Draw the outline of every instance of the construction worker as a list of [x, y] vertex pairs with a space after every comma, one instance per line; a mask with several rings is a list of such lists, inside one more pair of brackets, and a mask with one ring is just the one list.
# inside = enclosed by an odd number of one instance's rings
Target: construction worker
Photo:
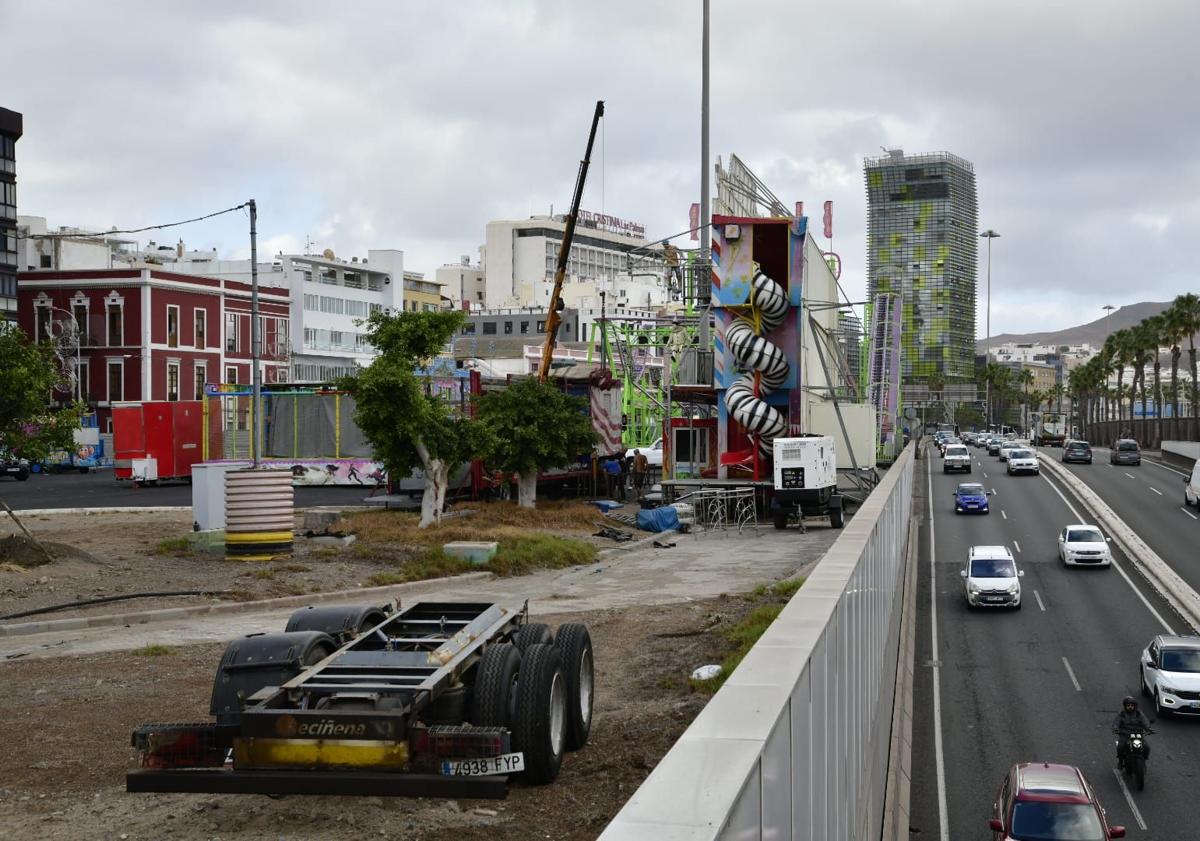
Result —
[[663, 254], [666, 271], [665, 277], [673, 300], [678, 300], [683, 287], [683, 281], [678, 250], [668, 241], [663, 241]]
[[640, 498], [645, 481], [648, 468], [648, 457], [638, 449], [635, 448], [632, 469], [633, 483], [635, 498]]

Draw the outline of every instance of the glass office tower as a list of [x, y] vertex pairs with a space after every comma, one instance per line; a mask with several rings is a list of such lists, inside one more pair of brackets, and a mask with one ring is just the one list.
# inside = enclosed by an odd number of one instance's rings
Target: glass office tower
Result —
[[901, 357], [901, 385], [927, 384], [938, 376], [947, 384], [974, 380], [977, 261], [977, 202], [974, 169], [970, 162], [947, 152], [907, 155], [901, 150], [891, 150], [885, 155], [864, 160], [868, 213], [868, 301], [881, 293], [900, 294], [902, 309]]

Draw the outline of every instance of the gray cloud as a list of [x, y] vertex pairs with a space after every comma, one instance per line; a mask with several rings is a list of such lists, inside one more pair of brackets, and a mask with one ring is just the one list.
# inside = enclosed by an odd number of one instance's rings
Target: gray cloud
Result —
[[[699, 196], [699, 12], [695, 2], [575, 4], [536, 0], [442, 4], [289, 2], [180, 4], [63, 2], [0, 5], [0, 28], [16, 32], [3, 104], [26, 113], [26, 136], [19, 147], [20, 208], [63, 224], [131, 226], [181, 218], [256, 197], [264, 243], [292, 248], [311, 238], [345, 256], [380, 247], [403, 248], [410, 268], [427, 271], [477, 250], [487, 220], [566, 208], [595, 98], [608, 101], [608, 115], [586, 195], [586, 206], [645, 222], [653, 237], [686, 229], [688, 205]], [[835, 201], [835, 247], [844, 258], [846, 291], [856, 300], [864, 295], [865, 223], [861, 160], [888, 145], [914, 151], [949, 150], [975, 162], [982, 224], [1002, 232], [994, 251], [994, 332], [1055, 328], [1090, 320], [1103, 304], [1163, 299], [1197, 288], [1191, 233], [1200, 219], [1200, 130], [1190, 104], [1197, 71], [1190, 52], [1200, 7], [1186, 0], [1131, 6], [1107, 0], [1063, 3], [896, 0], [831, 4], [713, 0], [712, 153], [736, 152], [786, 201]], [[245, 219], [233, 215], [179, 232], [190, 245], [246, 253]]]

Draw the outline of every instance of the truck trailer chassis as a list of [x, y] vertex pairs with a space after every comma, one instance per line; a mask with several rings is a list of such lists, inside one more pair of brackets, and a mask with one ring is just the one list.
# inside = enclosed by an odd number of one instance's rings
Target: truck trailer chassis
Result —
[[127, 791], [283, 794], [332, 794], [504, 798], [512, 773], [535, 785], [555, 780], [565, 752], [586, 745], [592, 718], [594, 673], [591, 637], [583, 624], [564, 624], [553, 635], [547, 626], [527, 622], [527, 609], [514, 610], [492, 603], [423, 602], [407, 606], [312, 606], [294, 612], [283, 633], [251, 634], [229, 643], [216, 672], [210, 707], [214, 722], [191, 724], [148, 724], [135, 729], [130, 742], [139, 751], [140, 767], [127, 773]]

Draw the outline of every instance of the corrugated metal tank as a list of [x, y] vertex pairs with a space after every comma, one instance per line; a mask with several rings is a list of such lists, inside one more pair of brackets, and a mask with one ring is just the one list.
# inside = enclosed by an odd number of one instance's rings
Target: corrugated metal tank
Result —
[[225, 497], [226, 509], [226, 555], [228, 559], [245, 560], [269, 560], [276, 557], [290, 555], [293, 549], [294, 497], [291, 471], [287, 469], [273, 469], [259, 470], [230, 470], [226, 475]]

